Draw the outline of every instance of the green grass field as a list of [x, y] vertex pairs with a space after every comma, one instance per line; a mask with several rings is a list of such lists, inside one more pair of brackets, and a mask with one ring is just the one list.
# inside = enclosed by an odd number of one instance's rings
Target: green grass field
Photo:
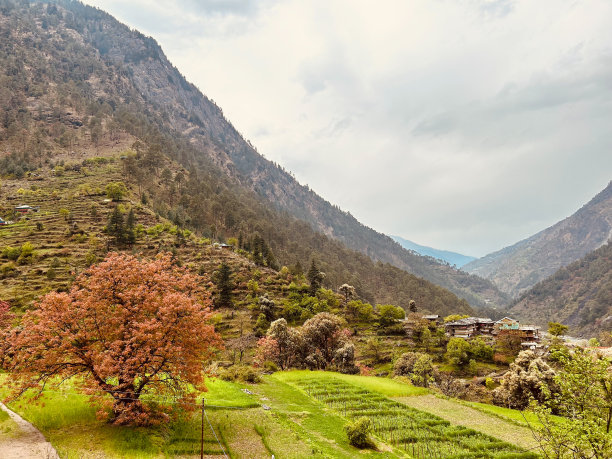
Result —
[[[282, 458], [326, 457], [341, 458], [376, 457], [386, 458], [401, 457], [456, 457], [509, 458], [532, 457], [506, 442], [431, 414], [439, 408], [429, 404], [419, 410], [405, 406], [389, 398], [415, 401], [434, 396], [424, 389], [393, 379], [340, 374], [328, 372], [292, 371], [265, 376], [261, 384], [245, 385], [214, 379], [207, 380], [208, 392], [202, 394], [210, 408], [206, 412], [220, 442], [220, 447], [208, 425], [205, 430], [205, 451], [210, 457], [221, 456], [222, 448], [233, 458], [271, 457]], [[62, 458], [127, 457], [133, 458], [192, 457], [199, 454], [200, 412], [196, 411], [166, 424], [149, 428], [133, 428], [114, 426], [96, 418], [96, 409], [89, 404], [87, 396], [76, 394], [69, 384], [64, 391], [60, 389], [47, 392], [37, 403], [32, 403], [27, 396], [8, 405], [38, 427], [59, 452]], [[349, 445], [343, 426], [358, 415], [372, 418], [376, 430], [375, 449], [359, 450]], [[505, 409], [493, 408], [490, 414], [478, 411], [488, 421], [500, 421], [501, 413], [508, 415]], [[11, 434], [8, 422], [0, 413], [0, 441]], [[459, 409], [472, 410], [462, 402], [440, 400], [456, 404]], [[1, 389], [6, 376], [0, 374], [0, 395], [6, 396], [6, 389]], [[519, 426], [508, 424], [511, 430]], [[252, 394], [243, 392], [246, 387]]]
[[429, 393], [427, 389], [419, 387], [394, 379], [371, 376], [350, 375], [332, 372], [301, 370], [290, 371], [275, 373], [274, 377], [278, 380], [291, 383], [306, 378], [315, 378], [321, 381], [343, 381], [370, 391], [376, 392], [389, 397], [403, 397], [417, 395], [421, 395]]

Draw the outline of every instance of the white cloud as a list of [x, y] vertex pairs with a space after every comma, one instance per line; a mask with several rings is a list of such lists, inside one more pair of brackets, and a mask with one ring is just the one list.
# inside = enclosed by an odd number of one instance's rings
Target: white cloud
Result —
[[477, 1], [386, 0], [374, 3], [363, 0], [206, 1], [174, 0], [168, 2], [95, 0], [89, 1], [158, 40], [174, 64], [206, 94], [217, 102], [231, 121], [267, 157], [294, 171], [299, 179], [370, 226], [427, 245], [481, 255], [524, 238], [570, 214], [608, 183], [612, 169], [612, 26], [612, 4], [605, 0]]

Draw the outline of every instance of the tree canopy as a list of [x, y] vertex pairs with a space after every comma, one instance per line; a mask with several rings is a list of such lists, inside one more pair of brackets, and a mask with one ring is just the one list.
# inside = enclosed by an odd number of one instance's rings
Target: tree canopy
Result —
[[203, 363], [221, 342], [212, 325], [208, 325], [210, 296], [202, 287], [202, 279], [173, 264], [169, 254], [159, 255], [154, 261], [141, 261], [130, 255], [112, 253], [101, 263], [92, 267], [77, 278], [69, 292], [51, 292], [44, 296], [36, 309], [26, 312], [20, 328], [15, 328], [9, 338], [12, 354], [7, 365], [17, 394], [27, 388], [43, 388], [51, 383], [70, 379], [87, 394], [112, 396], [111, 421], [117, 424], [144, 425], [166, 417], [164, 408], [154, 411], [140, 400], [143, 395], [148, 394], [191, 400], [189, 385], [204, 389]]

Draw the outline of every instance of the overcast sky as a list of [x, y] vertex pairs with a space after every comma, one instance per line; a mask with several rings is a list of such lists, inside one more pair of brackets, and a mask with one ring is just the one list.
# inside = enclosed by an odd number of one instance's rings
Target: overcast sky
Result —
[[480, 256], [523, 239], [573, 213], [612, 180], [612, 1], [534, 0], [527, 1], [431, 0], [366, 1], [354, 0], [129, 0], [85, 0], [157, 40], [176, 67], [224, 110], [227, 119], [267, 157], [295, 173], [298, 180], [378, 231], [404, 237], [418, 243]]

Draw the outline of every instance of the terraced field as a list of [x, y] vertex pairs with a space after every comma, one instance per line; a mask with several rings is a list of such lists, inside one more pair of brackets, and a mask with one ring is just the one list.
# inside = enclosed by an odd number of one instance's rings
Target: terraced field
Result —
[[353, 419], [364, 416], [372, 421], [375, 434], [379, 439], [392, 446], [396, 451], [415, 458], [527, 458], [538, 457], [534, 453], [523, 450], [516, 446], [464, 426], [455, 425], [437, 416], [407, 406], [384, 396], [338, 379], [304, 378], [291, 382], [311, 397], [326, 405], [347, 419]]

